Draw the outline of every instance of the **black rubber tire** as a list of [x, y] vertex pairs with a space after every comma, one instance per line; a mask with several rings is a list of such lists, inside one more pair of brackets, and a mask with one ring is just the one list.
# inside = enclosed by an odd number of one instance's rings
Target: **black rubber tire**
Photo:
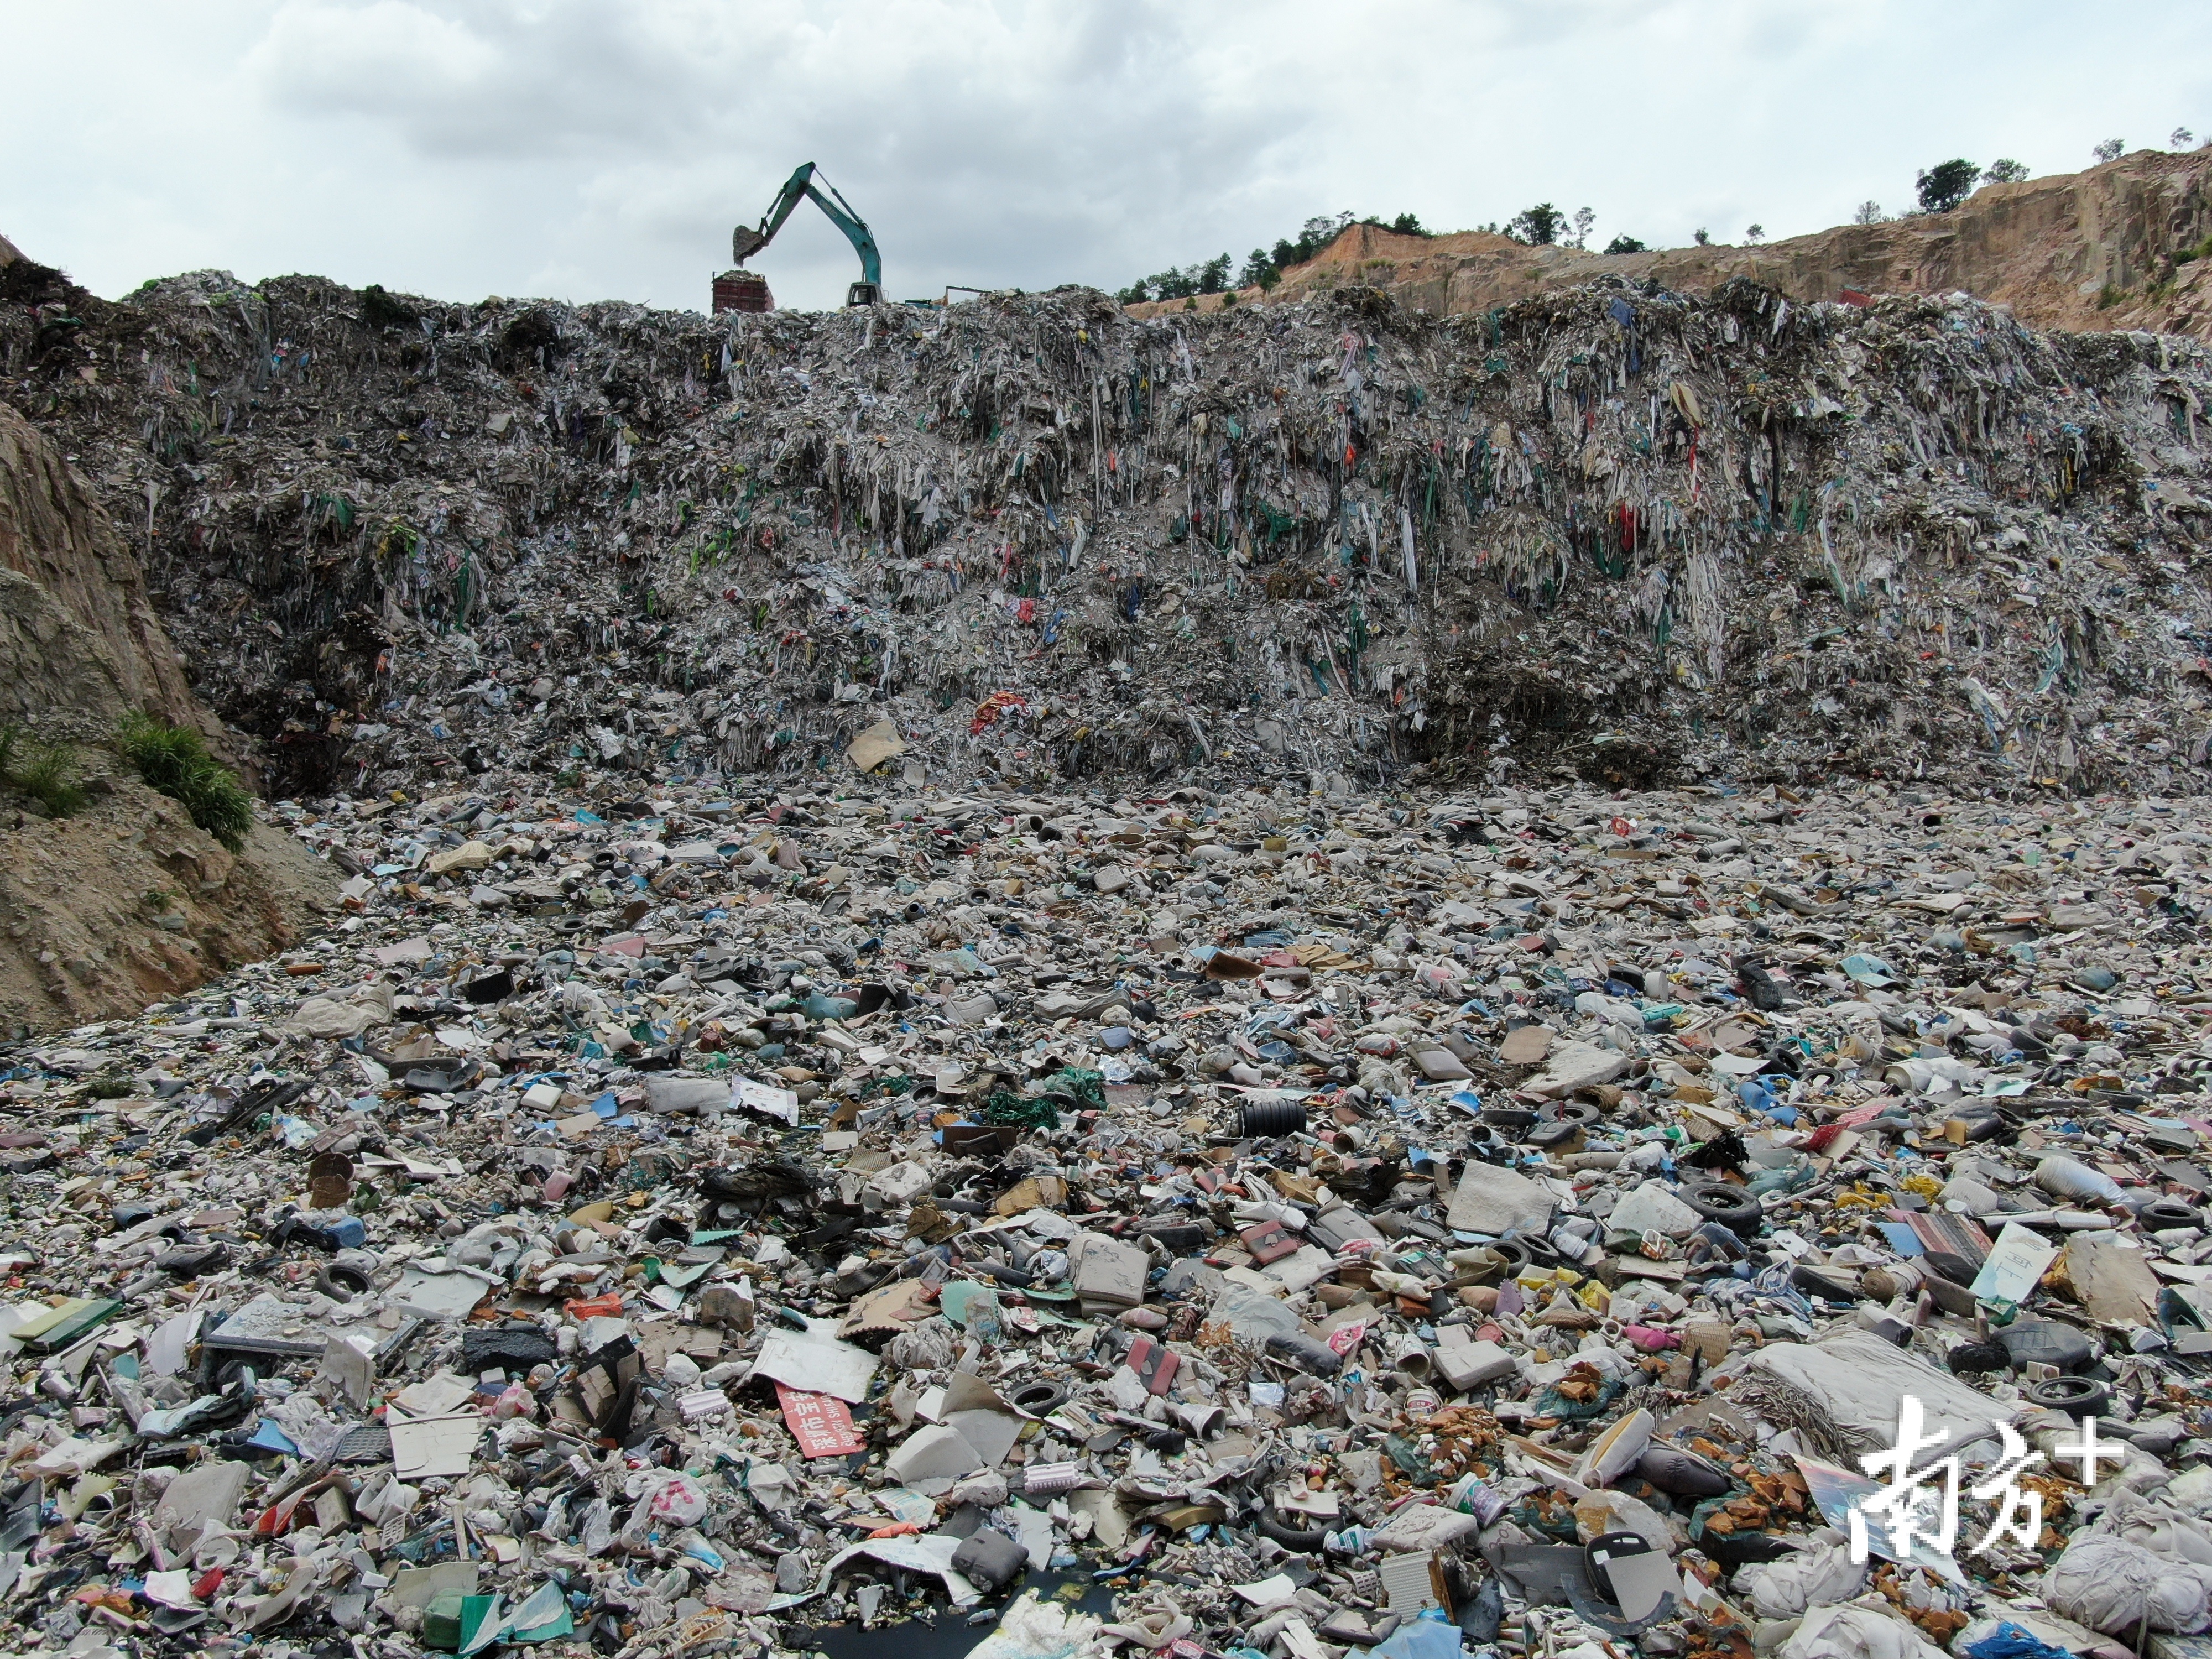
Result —
[[1534, 1255], [1525, 1240], [1500, 1238], [1491, 1242], [1488, 1248], [1508, 1258], [1503, 1277], [1517, 1277], [1520, 1273], [1534, 1264]]
[[325, 1265], [317, 1275], [316, 1288], [334, 1301], [349, 1302], [356, 1297], [367, 1295], [373, 1287], [369, 1276], [360, 1269], [343, 1263], [332, 1262]]
[[1256, 1529], [1287, 1550], [1305, 1553], [1317, 1553], [1324, 1547], [1327, 1534], [1324, 1529], [1303, 1530], [1291, 1528], [1279, 1522], [1263, 1510], [1255, 1520]]
[[1531, 1267], [1538, 1268], [1557, 1268], [1567, 1265], [1565, 1256], [1546, 1238], [1532, 1237], [1520, 1242]]
[[2197, 1227], [2203, 1224], [2203, 1212], [2196, 1207], [2179, 1200], [2161, 1199], [2144, 1204], [2136, 1214], [2145, 1231], [2154, 1231], [2188, 1227]]
[[1068, 1389], [1061, 1383], [1039, 1381], [1016, 1388], [1008, 1396], [1009, 1403], [1033, 1417], [1043, 1418], [1066, 1400]]
[[2039, 1407], [2080, 1414], [2099, 1411], [2111, 1401], [2111, 1389], [2106, 1384], [2094, 1378], [2073, 1376], [2062, 1376], [2026, 1384], [2021, 1390], [2024, 1399]]
[[1755, 1236], [1765, 1225], [1764, 1213], [1756, 1197], [1739, 1187], [1723, 1182], [1702, 1182], [1684, 1187], [1678, 1196], [1704, 1219], [1717, 1223], [1745, 1237]]

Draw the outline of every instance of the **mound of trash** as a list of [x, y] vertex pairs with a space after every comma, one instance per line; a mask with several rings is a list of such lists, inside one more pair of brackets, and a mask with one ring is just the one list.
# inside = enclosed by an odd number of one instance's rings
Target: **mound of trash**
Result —
[[1616, 280], [1439, 321], [1356, 288], [1296, 305], [1137, 319], [1089, 289], [819, 314], [698, 314], [500, 300], [458, 306], [294, 276], [250, 286], [211, 271], [156, 283], [112, 305], [18, 259], [0, 309], [5, 392], [64, 446], [119, 523], [141, 527], [155, 595], [205, 699], [262, 746], [279, 793], [459, 787], [499, 763], [573, 781], [884, 767], [938, 787], [1267, 777], [1322, 787], [1432, 779], [1811, 784], [1837, 774], [2008, 790], [2194, 792], [2203, 777], [2208, 608], [2197, 571], [2212, 522], [2203, 482], [2207, 349], [2181, 337], [2039, 335], [1964, 297], [1806, 305], [1743, 281], [1696, 299]]
[[621, 803], [495, 771], [489, 793], [277, 808], [278, 828], [350, 873], [337, 928], [190, 995], [9, 1050], [0, 1084], [1, 1617], [9, 1651], [354, 1653], [860, 1654], [893, 1641], [992, 1659], [1223, 1653], [1289, 1659], [1571, 1656], [2183, 1659], [2169, 1635], [2205, 1628], [2212, 1533], [2212, 1239], [2205, 1218], [2212, 996], [2202, 952], [2209, 822], [2199, 801], [2008, 804], [1874, 786], [1814, 796], [1575, 788], [1336, 799], [1272, 788], [1150, 799], [863, 789], [729, 796], [671, 775]]

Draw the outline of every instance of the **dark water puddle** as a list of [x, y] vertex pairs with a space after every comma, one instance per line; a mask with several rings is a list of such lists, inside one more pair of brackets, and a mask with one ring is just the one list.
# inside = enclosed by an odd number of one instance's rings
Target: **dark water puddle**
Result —
[[[998, 1620], [969, 1625], [970, 1613], [957, 1612], [939, 1601], [933, 1620], [914, 1619], [865, 1628], [857, 1618], [813, 1626], [793, 1625], [787, 1629], [787, 1645], [800, 1651], [818, 1651], [830, 1659], [884, 1659], [894, 1653], [897, 1659], [960, 1659], [994, 1632]], [[1039, 1599], [1110, 1620], [1113, 1588], [1092, 1582], [1088, 1571], [1072, 1570], [1030, 1573], [1015, 1583], [1006, 1595], [984, 1603], [998, 1614], [1028, 1589], [1036, 1589]], [[1081, 1599], [1061, 1599], [1061, 1590], [1070, 1585], [1081, 1586]]]

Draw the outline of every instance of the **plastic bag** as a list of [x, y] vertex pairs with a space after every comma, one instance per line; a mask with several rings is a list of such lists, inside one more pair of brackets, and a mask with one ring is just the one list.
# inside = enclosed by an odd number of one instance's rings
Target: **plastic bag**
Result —
[[1851, 1562], [1849, 1549], [1840, 1543], [1818, 1544], [1781, 1559], [1743, 1568], [1737, 1583], [1747, 1592], [1755, 1609], [1763, 1619], [1781, 1620], [1798, 1617], [1812, 1607], [1845, 1602], [1857, 1595], [1867, 1577], [1867, 1564]]
[[2148, 1617], [2151, 1628], [2171, 1632], [2193, 1632], [2205, 1622], [2208, 1599], [2204, 1584], [2187, 1564], [2166, 1559], [2123, 1538], [2099, 1533], [2078, 1534], [2045, 1576], [2043, 1594], [2051, 1611], [2109, 1635], [2132, 1629]]
[[1101, 1621], [1094, 1615], [1072, 1611], [1060, 1603], [1041, 1601], [1036, 1589], [1027, 1589], [1008, 1607], [995, 1629], [969, 1653], [966, 1659], [1073, 1659], [1104, 1650], [1100, 1637]]
[[680, 1528], [696, 1525], [706, 1516], [709, 1503], [704, 1489], [688, 1475], [673, 1474], [659, 1484], [647, 1500], [647, 1510], [653, 1524]]
[[1441, 1613], [1430, 1609], [1403, 1623], [1385, 1640], [1370, 1650], [1371, 1659], [1462, 1659], [1463, 1650], [1461, 1631], [1454, 1625], [1444, 1621]]
[[1925, 1640], [1912, 1626], [1902, 1620], [1855, 1605], [1820, 1607], [1807, 1613], [1798, 1628], [1779, 1651], [1781, 1659], [1942, 1659], [1941, 1650]]

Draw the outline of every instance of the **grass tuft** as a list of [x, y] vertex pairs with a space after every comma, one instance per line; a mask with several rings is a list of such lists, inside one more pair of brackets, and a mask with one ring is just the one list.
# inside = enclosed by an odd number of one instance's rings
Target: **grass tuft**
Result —
[[62, 817], [82, 808], [89, 796], [80, 782], [80, 766], [74, 749], [64, 743], [43, 743], [15, 726], [0, 727], [0, 781], [34, 800], [51, 816]]
[[200, 733], [192, 728], [171, 726], [140, 713], [128, 717], [118, 727], [114, 746], [149, 787], [183, 804], [196, 823], [234, 853], [242, 851], [254, 820], [252, 797], [234, 773], [209, 753]]

